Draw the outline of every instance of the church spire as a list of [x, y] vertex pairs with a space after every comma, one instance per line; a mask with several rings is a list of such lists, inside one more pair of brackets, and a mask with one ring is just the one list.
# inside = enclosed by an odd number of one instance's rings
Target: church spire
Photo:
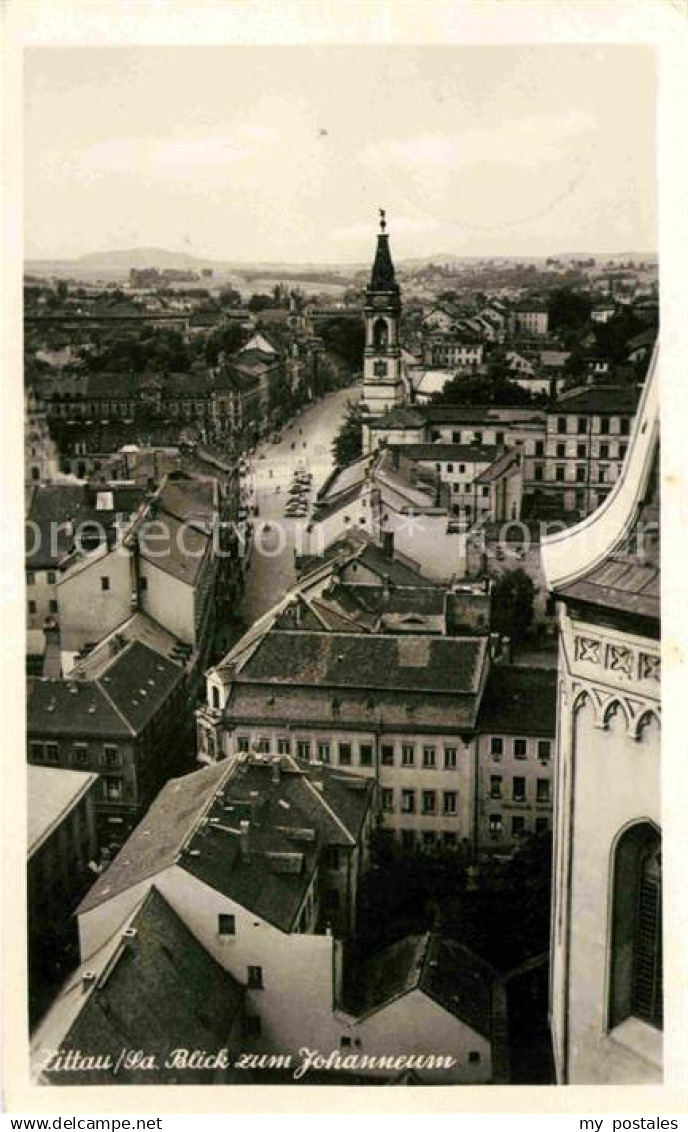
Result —
[[398, 284], [396, 283], [394, 267], [389, 247], [389, 237], [386, 231], [387, 224], [386, 219], [386, 213], [385, 209], [380, 209], [380, 231], [378, 235], [376, 253], [371, 276], [371, 280], [369, 289], [373, 291], [398, 291]]

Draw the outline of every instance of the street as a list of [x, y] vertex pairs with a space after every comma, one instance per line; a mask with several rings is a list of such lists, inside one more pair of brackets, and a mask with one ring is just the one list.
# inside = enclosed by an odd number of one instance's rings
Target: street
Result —
[[255, 520], [255, 542], [245, 591], [236, 615], [246, 628], [270, 608], [284, 593], [294, 581], [294, 553], [296, 530], [308, 523], [308, 518], [288, 518], [283, 515], [293, 472], [301, 467], [313, 474], [311, 496], [315, 495], [333, 468], [331, 444], [340, 426], [347, 400], [360, 397], [360, 387], [352, 386], [330, 394], [303, 412], [291, 425], [282, 431], [282, 440], [277, 443], [262, 442], [251, 459], [251, 467], [246, 479], [253, 491], [253, 501], [260, 511]]

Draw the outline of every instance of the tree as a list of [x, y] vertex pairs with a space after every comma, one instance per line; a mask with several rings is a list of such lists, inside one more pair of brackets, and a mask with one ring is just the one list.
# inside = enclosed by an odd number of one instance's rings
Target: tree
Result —
[[433, 403], [456, 405], [521, 405], [531, 403], [538, 399], [532, 393], [504, 375], [502, 371], [502, 363], [496, 361], [493, 372], [486, 375], [476, 374], [458, 374], [447, 382], [442, 390], [435, 394], [432, 399]]
[[344, 466], [356, 460], [362, 455], [363, 435], [363, 413], [359, 402], [348, 401], [346, 407], [346, 415], [338, 433], [333, 442], [332, 450], [336, 466]]
[[362, 319], [347, 317], [334, 317], [321, 321], [317, 328], [318, 334], [322, 339], [326, 349], [341, 358], [348, 366], [351, 371], [361, 370], [364, 345], [364, 331]]
[[206, 362], [212, 366], [216, 365], [221, 354], [228, 356], [234, 355], [243, 343], [245, 336], [244, 330], [234, 322], [229, 322], [210, 331], [205, 339], [204, 354]]
[[242, 305], [242, 297], [239, 291], [231, 287], [226, 287], [221, 290], [219, 296], [219, 303], [222, 308], [239, 309]]
[[495, 581], [492, 592], [492, 627], [494, 631], [507, 636], [514, 642], [521, 642], [526, 638], [533, 619], [533, 608], [535, 593], [534, 582], [522, 568], [506, 571]]
[[592, 300], [587, 293], [577, 291], [570, 287], [560, 287], [551, 292], [549, 304], [550, 325], [552, 331], [575, 331], [583, 329], [589, 321], [592, 308]]
[[270, 309], [275, 306], [273, 299], [270, 295], [263, 293], [256, 293], [251, 296], [247, 305], [249, 310], [253, 313], [258, 313], [263, 310]]

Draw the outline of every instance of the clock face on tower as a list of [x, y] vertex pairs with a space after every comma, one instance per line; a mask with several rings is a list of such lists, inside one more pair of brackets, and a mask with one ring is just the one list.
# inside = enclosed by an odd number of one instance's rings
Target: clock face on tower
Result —
[[376, 361], [374, 364], [374, 372], [375, 376], [380, 377], [385, 377], [387, 374], [387, 365], [385, 361]]

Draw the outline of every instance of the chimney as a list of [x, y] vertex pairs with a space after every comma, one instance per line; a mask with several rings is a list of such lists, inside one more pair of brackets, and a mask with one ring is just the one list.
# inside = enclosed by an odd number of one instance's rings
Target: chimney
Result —
[[97, 978], [96, 973], [91, 971], [85, 971], [82, 976], [81, 983], [83, 992], [86, 993], [94, 986]]
[[384, 556], [391, 561], [394, 556], [394, 531], [385, 531], [382, 535], [382, 549]]
[[246, 820], [242, 820], [239, 822], [240, 834], [240, 853], [242, 861], [248, 863], [251, 859], [250, 849], [248, 843], [249, 839], [250, 821]]

